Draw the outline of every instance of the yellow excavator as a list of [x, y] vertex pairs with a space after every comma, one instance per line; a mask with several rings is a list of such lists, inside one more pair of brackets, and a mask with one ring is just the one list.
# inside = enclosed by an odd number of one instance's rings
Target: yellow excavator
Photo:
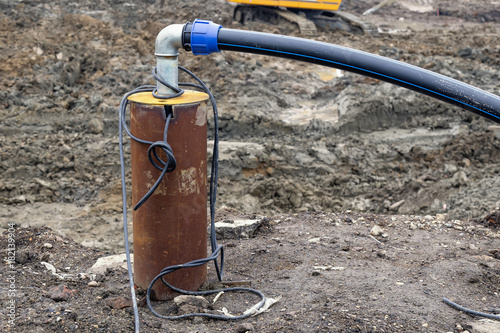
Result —
[[363, 21], [355, 15], [339, 10], [342, 0], [332, 0], [326, 1], [314, 0], [227, 0], [226, 1], [237, 4], [234, 10], [234, 14], [233, 18], [243, 24], [249, 21], [256, 21], [258, 20], [273, 24], [278, 24], [283, 31], [287, 34], [286, 23], [290, 27], [298, 27], [301, 34], [306, 35], [315, 35], [318, 29], [325, 30], [344, 30], [354, 32], [360, 32], [372, 34], [376, 34], [377, 30], [374, 26]]

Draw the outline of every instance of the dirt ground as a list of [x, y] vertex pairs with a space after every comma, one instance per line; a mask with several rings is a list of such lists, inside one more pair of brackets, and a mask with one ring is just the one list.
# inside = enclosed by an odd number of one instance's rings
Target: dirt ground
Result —
[[[140, 308], [143, 331], [212, 332], [432, 332], [479, 331], [479, 321], [446, 306], [440, 299], [446, 297], [479, 311], [500, 311], [500, 246], [497, 215], [487, 216], [500, 206], [499, 126], [466, 111], [392, 85], [350, 73], [261, 56], [224, 52], [206, 57], [196, 57], [181, 50], [180, 63], [204, 79], [215, 94], [220, 110], [221, 156], [218, 207], [225, 207], [218, 215], [226, 220], [228, 211], [237, 216], [268, 216], [265, 222], [251, 239], [221, 240], [226, 246], [226, 280], [245, 281], [271, 297], [283, 297], [268, 312], [239, 323], [204, 320], [165, 321], [155, 318], [147, 308]], [[226, 27], [280, 33], [280, 27], [259, 21], [242, 25], [232, 20], [233, 6], [221, 0], [210, 0], [202, 7], [194, 1], [136, 1], [86, 0], [77, 2], [4, 0], [0, 4], [0, 229], [0, 250], [7, 264], [2, 266], [2, 331], [130, 331], [133, 326], [132, 308], [112, 309], [109, 304], [116, 297], [129, 297], [127, 273], [118, 267], [95, 277], [87, 273], [98, 257], [123, 252], [120, 181], [119, 176], [117, 110], [122, 95], [140, 85], [152, 82], [154, 39], [163, 27], [197, 18], [210, 19]], [[378, 27], [378, 36], [340, 31], [321, 31], [312, 38], [390, 57], [432, 70], [500, 95], [500, 1], [402, 0], [362, 18]], [[241, 310], [253, 302], [253, 297], [225, 295], [214, 306]], [[344, 1], [346, 10], [359, 15], [378, 1]], [[16, 242], [16, 258], [12, 268], [8, 263], [10, 238]], [[15, 299], [15, 326], [7, 323], [8, 305]], [[382, 227], [382, 234], [374, 236], [370, 233], [375, 225]], [[159, 306], [165, 311], [176, 311], [170, 302]], [[52, 288], [65, 285], [62, 299]], [[10, 296], [12, 275], [15, 279], [15, 297]], [[54, 266], [58, 275], [54, 275], [42, 261]], [[16, 225], [10, 237], [9, 225]]]

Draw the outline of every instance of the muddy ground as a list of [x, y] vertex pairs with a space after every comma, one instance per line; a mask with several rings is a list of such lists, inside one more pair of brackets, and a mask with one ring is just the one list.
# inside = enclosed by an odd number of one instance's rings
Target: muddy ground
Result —
[[[244, 213], [270, 217], [268, 223], [250, 240], [228, 241], [227, 279], [246, 280], [272, 297], [284, 296], [269, 313], [248, 321], [255, 331], [283, 332], [340, 331], [431, 332], [459, 331], [472, 319], [445, 306], [439, 299], [444, 295], [480, 310], [500, 308], [499, 291], [498, 230], [480, 222], [500, 205], [498, 167], [500, 126], [474, 114], [404, 89], [350, 73], [261, 56], [224, 52], [206, 57], [196, 57], [181, 50], [180, 63], [204, 79], [215, 94], [220, 110], [221, 159], [218, 204]], [[166, 25], [201, 18], [210, 19], [227, 27], [280, 33], [280, 27], [257, 21], [244, 26], [231, 20], [233, 7], [221, 0], [212, 0], [202, 7], [195, 2], [169, 1], [162, 8], [159, 1], [1, 1], [0, 5], [0, 227], [7, 229], [10, 222], [16, 225], [15, 240], [21, 254], [16, 263], [18, 320], [13, 331], [41, 330], [128, 331], [132, 324], [130, 309], [111, 311], [105, 300], [114, 295], [128, 296], [125, 272], [117, 269], [100, 278], [99, 287], [87, 287], [88, 278], [65, 281], [50, 275], [40, 261], [47, 261], [60, 270], [85, 273], [99, 255], [123, 252], [117, 125], [117, 109], [122, 95], [137, 86], [153, 82], [150, 72], [155, 62], [153, 54], [155, 36]], [[321, 31], [312, 38], [390, 57], [432, 70], [500, 95], [499, 72], [500, 57], [498, 1], [466, 1], [416, 0], [396, 2], [364, 18], [379, 28], [376, 36], [340, 31]], [[236, 331], [241, 323], [203, 321], [171, 323], [155, 319], [145, 308], [140, 311], [147, 331]], [[45, 294], [61, 282], [78, 292], [67, 301], [56, 302]], [[359, 15], [377, 1], [346, 1], [346, 10]], [[375, 224], [386, 228], [387, 238], [372, 239], [369, 232]], [[341, 270], [316, 270], [314, 266], [345, 267]], [[8, 236], [2, 237], [2, 254], [6, 256]], [[2, 267], [3, 280], [8, 274], [8, 266]], [[299, 37], [299, 31], [286, 31]], [[8, 327], [2, 317], [2, 330]]]

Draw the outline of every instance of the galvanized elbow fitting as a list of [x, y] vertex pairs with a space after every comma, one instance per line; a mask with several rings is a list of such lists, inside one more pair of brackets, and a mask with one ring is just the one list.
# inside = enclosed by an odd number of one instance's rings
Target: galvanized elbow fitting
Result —
[[[178, 87], [178, 51], [182, 46], [186, 51], [191, 51], [196, 55], [206, 55], [215, 52], [219, 52], [217, 44], [217, 37], [221, 26], [210, 21], [196, 19], [193, 23], [179, 24], [170, 25], [160, 31], [156, 39], [155, 48], [155, 55], [157, 58], [157, 74], [163, 80], [176, 88]], [[157, 82], [157, 95], [168, 95], [174, 93], [169, 87]]]
[[[161, 30], [156, 39], [155, 46], [155, 55], [157, 59], [157, 73], [160, 78], [171, 85], [177, 88], [178, 86], [178, 58], [179, 50], [182, 46], [182, 40], [183, 30], [185, 25], [181, 24], [172, 24]], [[157, 81], [157, 91], [158, 95], [168, 95], [174, 93], [174, 91]]]

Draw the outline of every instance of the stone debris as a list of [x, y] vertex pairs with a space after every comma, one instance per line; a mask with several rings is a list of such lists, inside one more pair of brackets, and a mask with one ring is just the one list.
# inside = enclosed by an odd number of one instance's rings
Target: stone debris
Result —
[[53, 288], [48, 291], [48, 297], [53, 300], [57, 302], [66, 301], [71, 297], [76, 296], [77, 291], [69, 289], [66, 285], [62, 284]]
[[201, 296], [187, 295], [180, 295], [173, 299], [174, 304], [177, 306], [179, 314], [199, 313], [203, 313], [209, 311], [212, 307], [208, 300]]
[[496, 333], [500, 332], [500, 322], [487, 319], [482, 319], [484, 320], [473, 321], [475, 322], [469, 322], [466, 326], [471, 333]]
[[227, 220], [220, 222], [215, 223], [216, 232], [219, 237], [226, 239], [240, 239], [242, 238], [247, 239], [253, 236], [258, 227], [263, 223], [263, 219], [250, 219], [246, 220]]
[[[278, 296], [277, 298], [273, 298], [267, 297], [264, 302], [264, 303], [260, 308], [260, 302], [254, 305], [250, 308], [243, 312], [243, 315], [246, 315], [251, 314], [251, 316], [255, 316], [268, 311], [270, 307], [281, 300], [282, 296]], [[216, 310], [218, 311], [229, 317], [234, 317], [234, 315], [230, 313], [228, 309], [224, 307], [220, 310]]]
[[345, 267], [343, 267], [339, 266], [337, 267], [330, 265], [326, 266], [313, 266], [314, 271], [315, 270], [332, 271], [341, 271], [345, 270]]
[[322, 238], [316, 237], [318, 238], [312, 238], [307, 241], [312, 244], [316, 244], [320, 243], [321, 239]]
[[239, 325], [236, 330], [237, 333], [245, 333], [254, 331], [254, 326], [250, 323], [243, 323]]
[[42, 261], [41, 264], [49, 271], [53, 274], [56, 274], [56, 270], [55, 266], [52, 265], [52, 264], [45, 262]]
[[[119, 254], [99, 258], [94, 265], [90, 268], [89, 272], [96, 274], [105, 274], [108, 268], [111, 269], [122, 268], [126, 270], [127, 268], [126, 254], [125, 253]], [[131, 263], [133, 263], [133, 254], [130, 253]]]
[[447, 221], [448, 217], [448, 214], [436, 214], [436, 220], [442, 222], [443, 222]]
[[380, 226], [376, 225], [371, 229], [370, 234], [373, 236], [378, 236], [383, 234], [384, 232], [384, 231]]
[[114, 309], [122, 309], [128, 307], [132, 307], [132, 300], [125, 297], [119, 296], [115, 297], [112, 297], [107, 299], [105, 304]]

